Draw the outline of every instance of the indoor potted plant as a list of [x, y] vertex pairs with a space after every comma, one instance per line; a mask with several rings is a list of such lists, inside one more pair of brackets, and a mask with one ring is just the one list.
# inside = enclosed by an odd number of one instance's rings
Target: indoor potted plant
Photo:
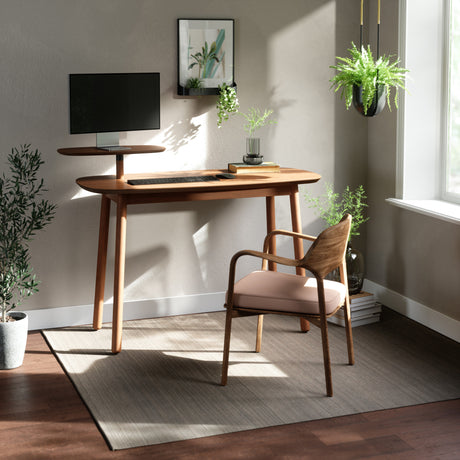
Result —
[[29, 145], [22, 145], [19, 149], [13, 148], [7, 159], [11, 173], [8, 178], [4, 173], [0, 178], [0, 369], [8, 369], [20, 366], [23, 361], [27, 337], [28, 319], [26, 314], [12, 311], [20, 304], [23, 299], [38, 291], [38, 283], [32, 269], [30, 262], [29, 244], [35, 234], [51, 221], [55, 212], [55, 205], [40, 197], [44, 191], [44, 180], [37, 178], [38, 169], [42, 165], [41, 154], [38, 150], [32, 151]]
[[390, 57], [380, 56], [375, 61], [370, 47], [361, 47], [359, 51], [353, 42], [349, 50], [351, 57], [337, 57], [338, 64], [330, 67], [336, 70], [337, 74], [329, 81], [332, 82], [331, 88], [335, 88], [335, 92], [341, 90], [341, 98], [344, 98], [347, 109], [353, 104], [360, 113], [365, 116], [375, 116], [383, 110], [386, 100], [391, 112], [391, 103], [390, 96], [391, 90], [395, 89], [394, 101], [395, 107], [398, 108], [398, 95], [399, 89], [405, 90], [404, 79], [408, 70], [399, 66], [399, 58], [391, 63]]
[[[361, 252], [351, 246], [351, 237], [360, 235], [359, 229], [361, 225], [370, 219], [364, 215], [367, 204], [365, 203], [366, 197], [365, 190], [361, 184], [353, 191], [348, 185], [341, 194], [334, 192], [331, 184], [325, 183], [326, 191], [324, 195], [315, 198], [308, 193], [304, 197], [310, 205], [309, 207], [314, 208], [322, 219], [330, 226], [337, 224], [340, 221], [344, 214], [349, 213], [352, 217], [352, 221], [346, 255], [348, 286], [350, 295], [356, 294], [361, 292], [364, 279], [364, 260]], [[333, 274], [332, 277], [339, 275]]]
[[197, 95], [205, 94], [204, 88], [202, 86], [203, 82], [200, 78], [192, 77], [187, 80], [186, 87], [188, 89], [188, 93], [190, 96]]
[[235, 88], [229, 87], [225, 84], [219, 88], [219, 97], [217, 105], [218, 117], [217, 123], [218, 127], [222, 127], [222, 122], [228, 119], [232, 114], [241, 114], [245, 119], [244, 130], [247, 132], [249, 137], [246, 138], [246, 154], [243, 158], [244, 163], [255, 165], [263, 163], [263, 157], [260, 153], [260, 138], [253, 137], [254, 132], [266, 125], [276, 123], [276, 121], [269, 119], [274, 111], [270, 109], [266, 109], [262, 112], [259, 108], [250, 107], [246, 113], [239, 111], [239, 102], [237, 97]]

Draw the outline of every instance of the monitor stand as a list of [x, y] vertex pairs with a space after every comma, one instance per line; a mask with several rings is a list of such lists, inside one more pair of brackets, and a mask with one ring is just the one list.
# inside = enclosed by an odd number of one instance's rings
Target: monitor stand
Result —
[[119, 141], [119, 132], [110, 132], [106, 133], [96, 133], [96, 144], [97, 148], [108, 151], [112, 151], [131, 150], [131, 148], [126, 146], [120, 146]]

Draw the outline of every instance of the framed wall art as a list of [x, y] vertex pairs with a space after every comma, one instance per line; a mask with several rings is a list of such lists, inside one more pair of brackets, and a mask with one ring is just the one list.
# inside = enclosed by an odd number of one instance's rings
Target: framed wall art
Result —
[[234, 19], [178, 19], [178, 95], [219, 94], [219, 86], [225, 83], [229, 86], [236, 86], [234, 80]]

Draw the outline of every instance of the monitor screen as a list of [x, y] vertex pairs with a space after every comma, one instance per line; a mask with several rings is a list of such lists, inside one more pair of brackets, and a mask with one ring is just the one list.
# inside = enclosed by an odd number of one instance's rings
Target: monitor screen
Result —
[[110, 74], [69, 74], [70, 98], [70, 134], [117, 132], [160, 129], [160, 73], [112, 73]]

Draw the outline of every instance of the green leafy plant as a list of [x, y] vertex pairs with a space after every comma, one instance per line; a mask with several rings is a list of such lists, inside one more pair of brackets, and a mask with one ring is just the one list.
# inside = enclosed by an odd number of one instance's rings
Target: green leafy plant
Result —
[[239, 106], [239, 102], [237, 96], [236, 91], [234, 87], [230, 87], [224, 83], [219, 88], [219, 96], [217, 104], [217, 118], [218, 116], [217, 124], [218, 128], [222, 126], [223, 121], [228, 120], [230, 115], [238, 112]]
[[49, 224], [54, 216], [56, 206], [40, 196], [45, 191], [43, 179], [38, 179], [37, 175], [40, 167], [43, 163], [40, 152], [30, 150], [30, 145], [21, 145], [19, 149], [13, 148], [7, 159], [11, 173], [10, 177], [6, 177], [4, 172], [0, 178], [0, 299], [1, 321], [4, 322], [8, 321], [7, 313], [18, 306], [24, 298], [29, 296], [38, 291], [38, 282], [30, 264], [29, 244], [37, 232]]
[[326, 193], [318, 197], [314, 197], [308, 193], [305, 196], [306, 202], [310, 204], [309, 208], [314, 208], [322, 219], [330, 226], [334, 225], [340, 222], [344, 214], [348, 213], [352, 216], [352, 220], [350, 233], [350, 237], [360, 235], [359, 228], [363, 223], [367, 222], [369, 218], [364, 216], [365, 208], [368, 206], [365, 201], [367, 198], [363, 186], [359, 185], [355, 190], [351, 190], [348, 185], [341, 194], [334, 192], [331, 184], [325, 183]]
[[200, 78], [197, 78], [193, 77], [188, 79], [186, 84], [184, 85], [188, 88], [201, 88], [203, 85], [203, 83]]
[[198, 64], [198, 77], [203, 78], [208, 78], [209, 70], [211, 68], [210, 64], [215, 62], [219, 63], [220, 61], [218, 55], [217, 46], [216, 42], [212, 42], [210, 47], [206, 41], [201, 51], [189, 56], [196, 62], [192, 62], [189, 66], [189, 69], [191, 69]]
[[404, 83], [405, 74], [409, 71], [397, 65], [400, 63], [399, 58], [390, 64], [390, 57], [382, 56], [375, 60], [369, 46], [360, 50], [352, 42], [352, 48], [348, 50], [350, 53], [351, 57], [337, 57], [338, 64], [330, 67], [336, 70], [337, 74], [329, 81], [332, 82], [331, 88], [335, 88], [335, 92], [340, 90], [341, 98], [344, 98], [347, 109], [351, 106], [353, 98], [353, 85], [362, 86], [364, 113], [366, 114], [373, 101], [379, 86], [385, 87], [388, 106], [391, 112], [390, 96], [391, 88], [395, 89], [394, 103], [396, 108], [398, 108], [398, 97], [399, 89], [405, 90]]
[[246, 121], [244, 128], [251, 138], [256, 130], [266, 125], [276, 123], [276, 120], [269, 120], [269, 117], [273, 114], [273, 110], [267, 109], [263, 112], [259, 109], [253, 107], [249, 108], [247, 113], [241, 112], [239, 110], [239, 102], [237, 97], [235, 88], [229, 86], [224, 83], [219, 89], [220, 90], [217, 105], [217, 123], [218, 127], [222, 126], [223, 121], [228, 120], [231, 114], [238, 114], [244, 117]]
[[269, 117], [273, 114], [273, 110], [269, 109], [265, 109], [263, 113], [260, 109], [256, 108], [250, 108], [247, 113], [240, 112], [243, 117], [245, 118], [247, 123], [244, 125], [244, 129], [249, 135], [250, 138], [257, 129], [267, 125], [276, 123], [276, 120], [269, 120]]

